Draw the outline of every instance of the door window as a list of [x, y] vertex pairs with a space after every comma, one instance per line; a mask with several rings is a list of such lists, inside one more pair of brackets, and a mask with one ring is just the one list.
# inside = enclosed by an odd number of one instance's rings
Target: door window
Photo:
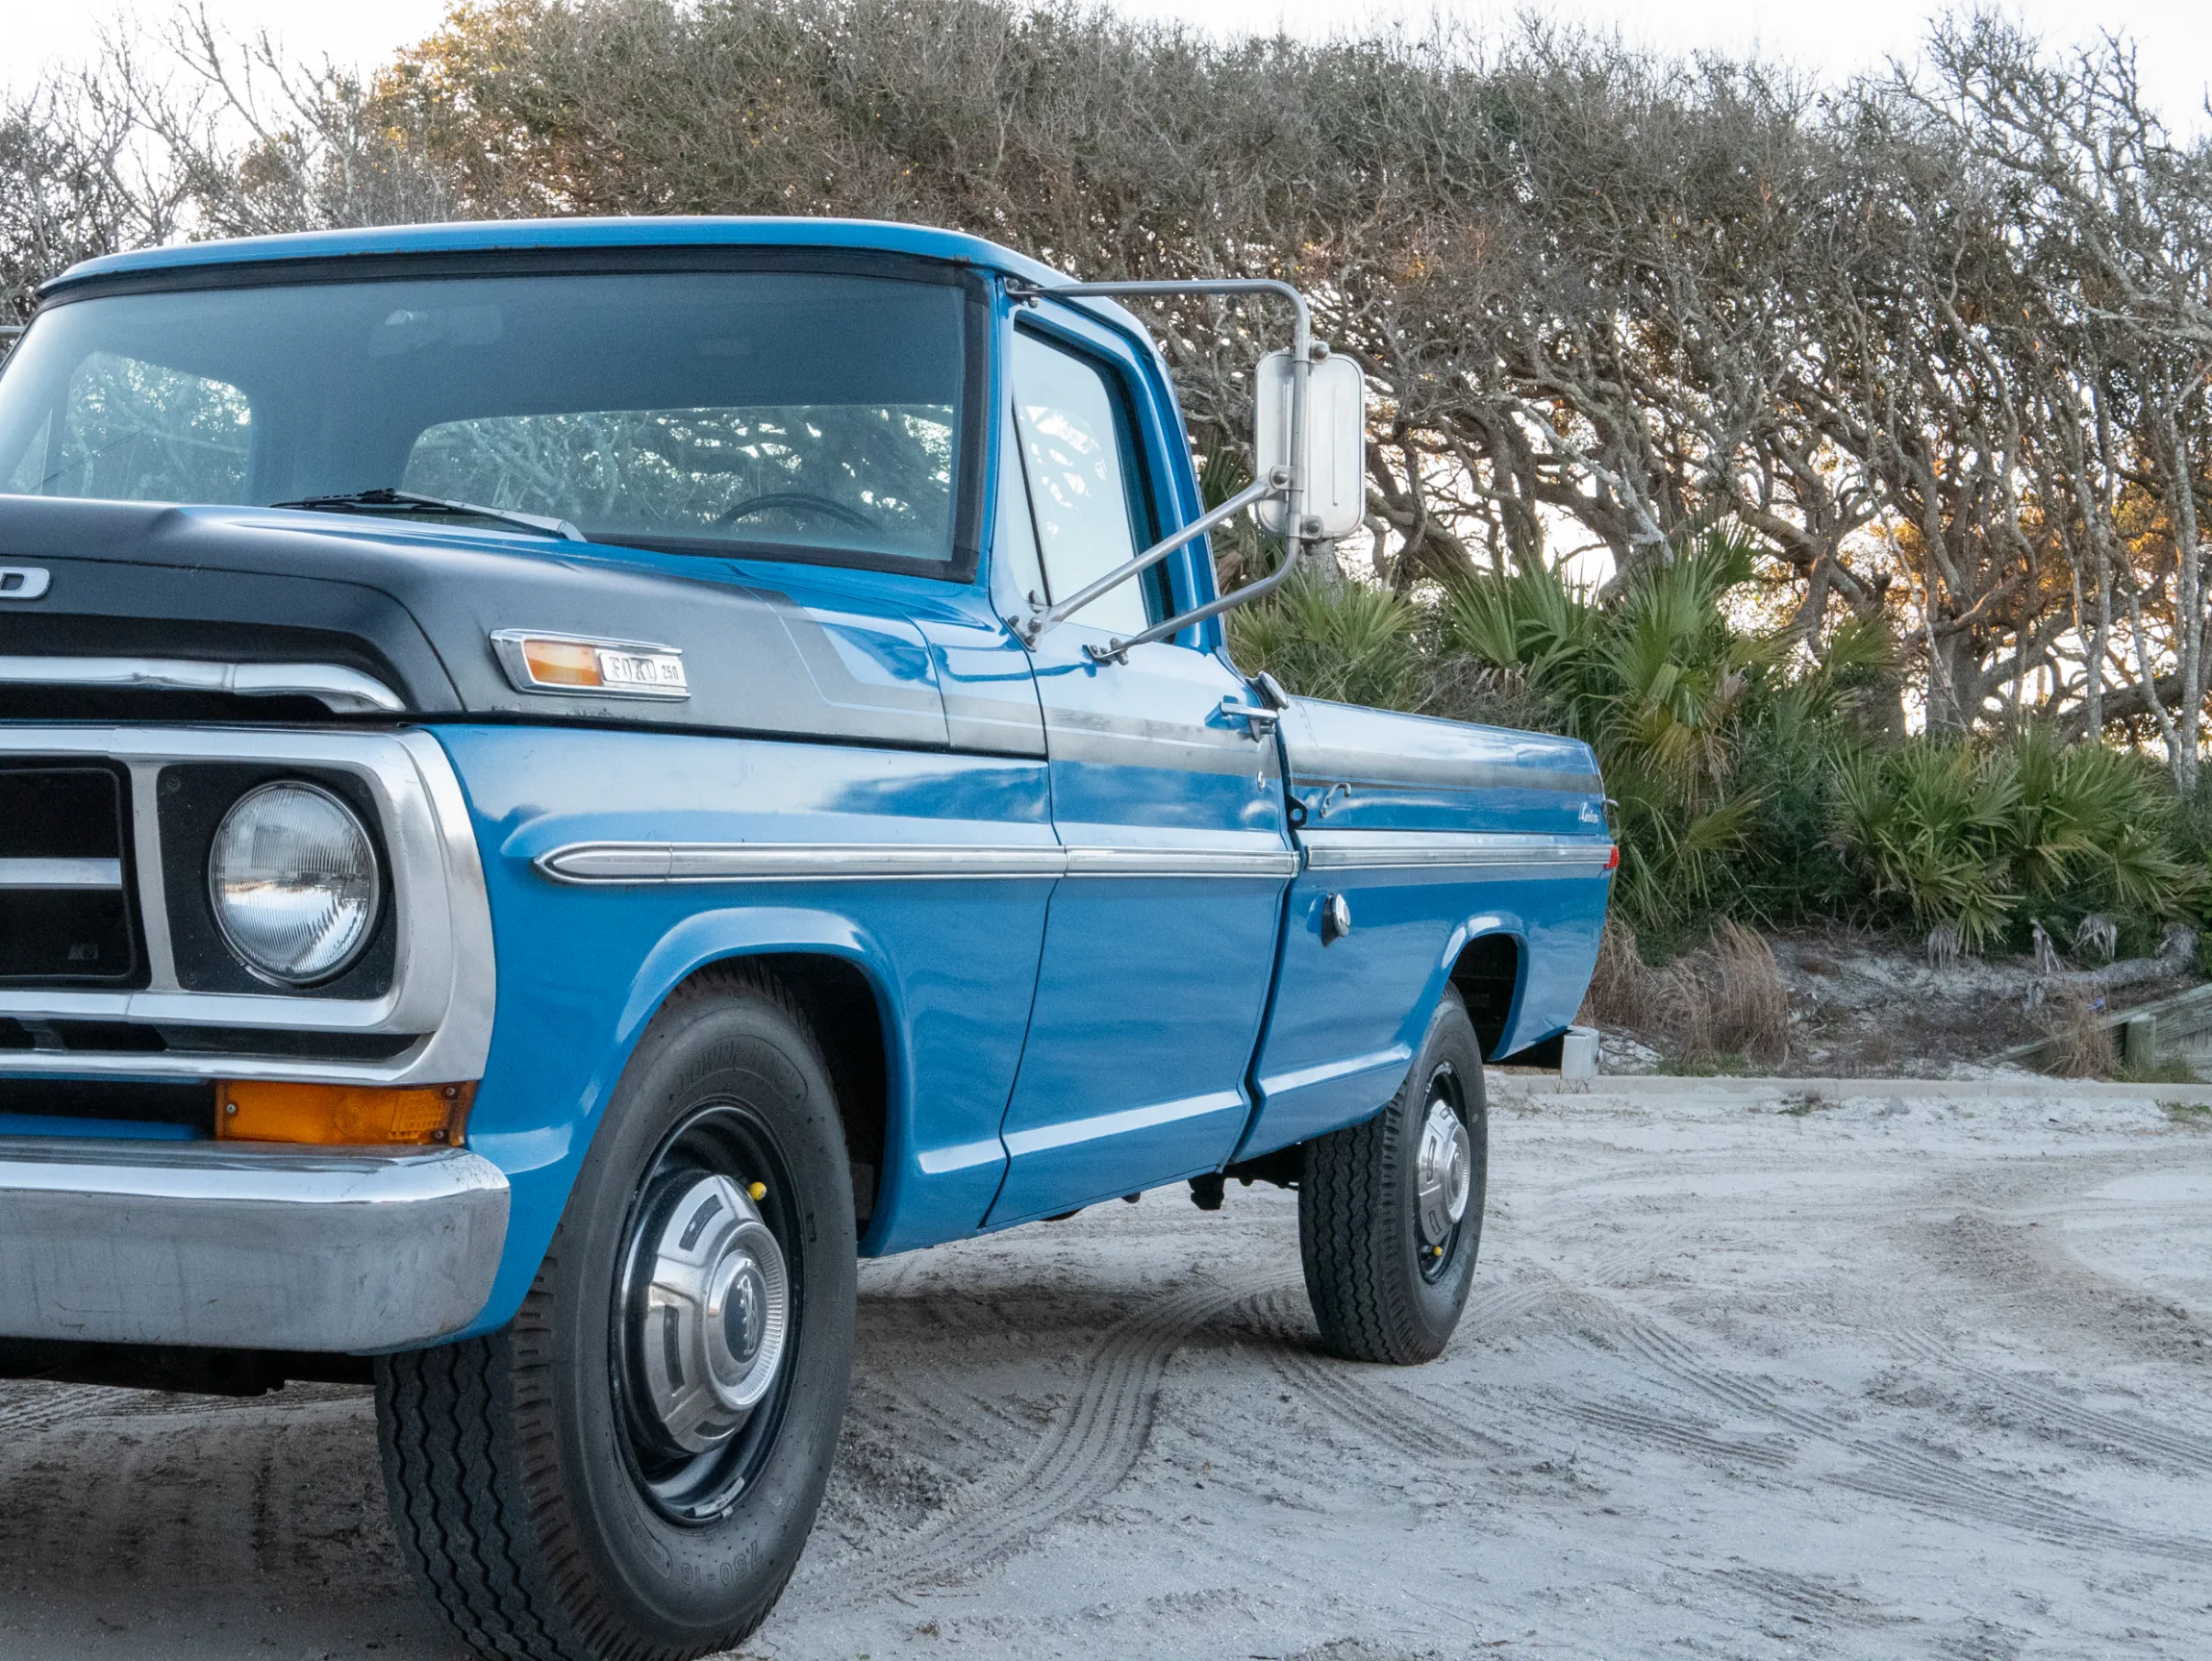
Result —
[[[1140, 529], [1136, 471], [1130, 461], [1119, 397], [1099, 365], [1018, 329], [1012, 353], [1018, 443], [1049, 601], [1058, 602], [1129, 560], [1146, 544]], [[1145, 579], [1139, 578], [1107, 591], [1073, 617], [1084, 625], [1123, 635], [1141, 632], [1149, 625]]]

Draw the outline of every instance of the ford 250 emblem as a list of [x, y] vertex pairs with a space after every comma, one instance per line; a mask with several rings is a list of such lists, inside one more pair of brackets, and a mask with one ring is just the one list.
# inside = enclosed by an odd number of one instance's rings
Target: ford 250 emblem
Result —
[[44, 568], [22, 566], [0, 566], [0, 601], [20, 601], [35, 600], [46, 593], [50, 584], [50, 572]]

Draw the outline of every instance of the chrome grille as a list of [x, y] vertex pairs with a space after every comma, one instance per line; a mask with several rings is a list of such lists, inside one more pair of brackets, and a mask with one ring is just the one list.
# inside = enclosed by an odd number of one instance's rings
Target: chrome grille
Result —
[[[374, 1084], [446, 1082], [482, 1076], [496, 994], [489, 906], [466, 804], [448, 757], [431, 733], [66, 724], [0, 724], [0, 1080], [37, 1076], [134, 1079], [302, 1078]], [[206, 971], [191, 911], [205, 905], [205, 846], [191, 804], [196, 782], [240, 789], [274, 773], [330, 781], [346, 793], [377, 835], [390, 868], [392, 931], [387, 969], [298, 992]]]
[[129, 842], [124, 777], [111, 768], [76, 765], [0, 767], [0, 985], [128, 986], [140, 982], [140, 957], [126, 883]]

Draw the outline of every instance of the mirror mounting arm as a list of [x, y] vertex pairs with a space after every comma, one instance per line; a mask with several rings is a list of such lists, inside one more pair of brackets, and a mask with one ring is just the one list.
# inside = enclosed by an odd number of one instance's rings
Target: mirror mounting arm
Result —
[[1306, 545], [1303, 539], [1287, 542], [1284, 556], [1274, 572], [1206, 604], [1178, 615], [1126, 640], [1114, 639], [1105, 647], [1086, 642], [1084, 652], [1093, 663], [1125, 662], [1128, 649], [1165, 639], [1222, 613], [1265, 596], [1289, 577], [1299, 565], [1299, 556]]
[[1310, 308], [1303, 294], [1291, 284], [1279, 280], [1233, 278], [1175, 280], [1144, 280], [1043, 285], [1021, 277], [1007, 277], [1004, 286], [1008, 296], [1018, 301], [1033, 301], [1041, 297], [1067, 298], [1142, 296], [1267, 294], [1289, 300], [1295, 312], [1293, 353], [1302, 363], [1313, 357]]
[[[1033, 648], [1045, 631], [1097, 597], [1244, 509], [1271, 495], [1284, 497], [1288, 524], [1302, 534], [1285, 539], [1285, 555], [1275, 572], [1234, 592], [1169, 618], [1126, 641], [1115, 640], [1105, 648], [1088, 643], [1083, 650], [1093, 662], [1123, 661], [1129, 648], [1165, 639], [1269, 592], [1290, 574], [1313, 540], [1305, 536], [1304, 484], [1297, 467], [1277, 467], [1230, 500], [1059, 604], [1034, 612], [1017, 626], [1026, 644]], [[1306, 383], [1314, 363], [1328, 351], [1313, 342], [1310, 305], [1297, 288], [1276, 279], [1236, 278], [1043, 284], [1012, 275], [1004, 280], [1004, 290], [1013, 301], [1032, 304], [1043, 296], [1063, 299], [1193, 295], [1267, 295], [1286, 299], [1294, 309], [1289, 454], [1295, 459], [1302, 457], [1307, 398]]]
[[1268, 496], [1283, 493], [1288, 484], [1280, 475], [1288, 469], [1275, 469], [1269, 479], [1256, 482], [1208, 513], [1101, 577], [1068, 598], [1049, 607], [1039, 607], [1018, 624], [1025, 642], [1032, 646], [1050, 628], [1068, 619], [1093, 600]]

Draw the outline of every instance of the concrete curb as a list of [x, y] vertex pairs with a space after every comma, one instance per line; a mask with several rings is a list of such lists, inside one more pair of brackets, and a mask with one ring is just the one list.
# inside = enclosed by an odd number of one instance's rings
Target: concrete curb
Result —
[[1593, 1079], [1566, 1080], [1552, 1074], [1493, 1069], [1486, 1071], [1486, 1083], [1496, 1095], [1528, 1096], [1672, 1096], [1697, 1094], [1751, 1098], [1813, 1094], [1835, 1100], [1871, 1097], [1898, 1098], [2161, 1101], [2212, 1105], [2212, 1084], [2115, 1083], [2032, 1076], [1950, 1080], [1889, 1078], [1637, 1075], [1600, 1075]]

